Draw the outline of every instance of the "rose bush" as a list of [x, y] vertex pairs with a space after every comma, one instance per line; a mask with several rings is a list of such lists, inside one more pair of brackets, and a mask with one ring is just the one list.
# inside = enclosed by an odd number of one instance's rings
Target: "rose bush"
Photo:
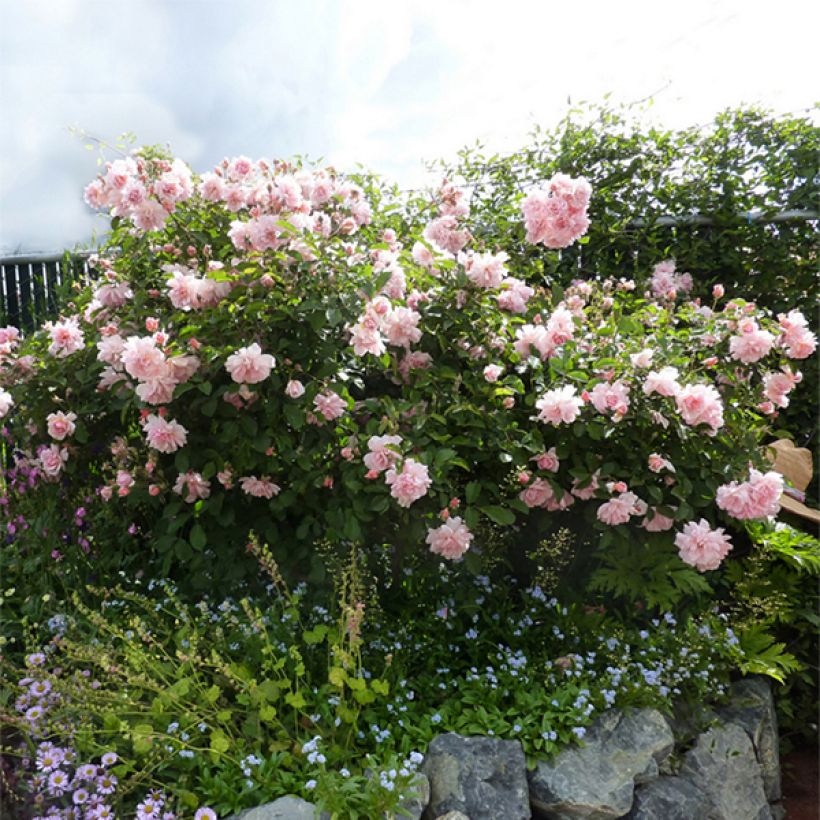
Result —
[[[645, 292], [628, 279], [594, 277], [550, 290], [519, 278], [503, 247], [484, 247], [473, 238], [465, 194], [445, 181], [430, 201], [401, 201], [371, 178], [238, 157], [198, 177], [182, 162], [145, 149], [113, 164], [86, 191], [87, 201], [112, 215], [111, 238], [94, 262], [100, 279], [78, 293], [61, 317], [24, 340], [10, 328], [2, 333], [1, 410], [10, 457], [5, 515], [6, 532], [62, 562], [88, 556], [92, 564], [141, 565], [199, 587], [242, 577], [256, 566], [243, 555], [250, 529], [262, 534], [289, 575], [322, 580], [327, 547], [357, 541], [397, 578], [403, 565], [462, 559], [474, 572], [500, 560], [526, 572], [523, 546], [561, 525], [579, 534], [577, 564], [600, 589], [612, 588], [613, 560], [644, 577], [676, 579], [653, 603], [668, 604], [671, 593], [709, 589], [699, 572], [716, 569], [732, 548], [731, 522], [775, 515], [782, 480], [768, 469], [759, 444], [801, 377], [798, 368], [817, 342], [798, 310], [774, 316], [753, 303], [726, 297], [718, 286], [710, 303], [685, 298], [691, 280], [661, 259]], [[525, 199], [519, 212], [531, 240], [553, 250], [577, 240], [588, 228], [589, 184], [559, 174]], [[96, 543], [89, 521], [104, 519], [107, 543]]]

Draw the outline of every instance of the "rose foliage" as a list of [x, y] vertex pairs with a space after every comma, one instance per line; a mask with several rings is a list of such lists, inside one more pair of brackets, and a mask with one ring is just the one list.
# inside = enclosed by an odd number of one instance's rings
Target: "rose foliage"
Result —
[[[586, 545], [579, 562], [605, 588], [608, 557], [630, 550], [639, 572], [673, 572], [687, 591], [709, 590], [703, 575], [731, 555], [733, 525], [777, 514], [783, 479], [768, 469], [761, 443], [778, 408], [783, 408], [817, 342], [798, 310], [773, 314], [716, 287], [709, 303], [686, 298], [692, 277], [659, 258], [646, 291], [629, 279], [588, 276], [563, 289], [521, 279], [502, 245], [484, 246], [472, 237], [468, 197], [446, 181], [429, 199], [403, 200], [373, 179], [239, 156], [198, 177], [182, 162], [145, 149], [113, 163], [85, 190], [88, 203], [112, 216], [111, 238], [95, 260], [98, 280], [77, 292], [60, 317], [23, 340], [11, 327], [0, 332], [2, 375], [0, 406], [11, 456], [5, 523], [58, 562], [72, 557], [138, 563], [199, 587], [254, 571], [244, 549], [251, 529], [269, 541], [282, 568], [295, 578], [322, 579], [326, 548], [356, 542], [396, 577], [403, 564], [461, 560], [476, 573], [497, 560], [521, 569], [523, 546], [559, 526], [571, 526]], [[595, 193], [584, 179], [557, 174], [516, 204], [529, 241], [546, 257], [585, 234]], [[96, 516], [108, 521], [105, 546], [83, 524]]]

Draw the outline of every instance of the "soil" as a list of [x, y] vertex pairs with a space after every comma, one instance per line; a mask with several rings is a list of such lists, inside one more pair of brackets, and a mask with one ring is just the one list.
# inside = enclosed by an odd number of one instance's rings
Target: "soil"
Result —
[[817, 749], [802, 749], [790, 753], [782, 759], [782, 780], [784, 797], [783, 804], [786, 810], [785, 820], [820, 820], [820, 793], [818, 786], [820, 775]]

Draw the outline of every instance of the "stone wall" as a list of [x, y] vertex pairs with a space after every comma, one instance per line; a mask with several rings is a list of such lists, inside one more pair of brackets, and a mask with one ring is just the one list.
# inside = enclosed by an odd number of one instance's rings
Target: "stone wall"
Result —
[[[528, 772], [520, 742], [487, 737], [465, 737], [450, 733], [435, 738], [429, 746], [418, 780], [417, 796], [405, 804], [409, 820], [583, 820], [766, 820], [783, 818], [776, 718], [769, 683], [763, 678], [748, 678], [734, 684], [728, 705], [716, 708], [680, 709], [670, 720], [655, 709], [604, 712], [588, 731], [583, 747], [570, 747]], [[241, 814], [235, 820], [311, 820], [318, 815], [314, 805], [290, 796]]]

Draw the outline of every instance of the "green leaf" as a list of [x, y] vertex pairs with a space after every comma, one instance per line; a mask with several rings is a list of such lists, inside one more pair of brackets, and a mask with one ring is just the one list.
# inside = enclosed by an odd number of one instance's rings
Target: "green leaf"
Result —
[[195, 523], [190, 534], [189, 540], [193, 548], [200, 552], [207, 545], [207, 536], [204, 529], [199, 523]]
[[515, 521], [515, 515], [511, 510], [495, 505], [480, 507], [480, 511], [495, 523], [504, 526], [512, 525]]

